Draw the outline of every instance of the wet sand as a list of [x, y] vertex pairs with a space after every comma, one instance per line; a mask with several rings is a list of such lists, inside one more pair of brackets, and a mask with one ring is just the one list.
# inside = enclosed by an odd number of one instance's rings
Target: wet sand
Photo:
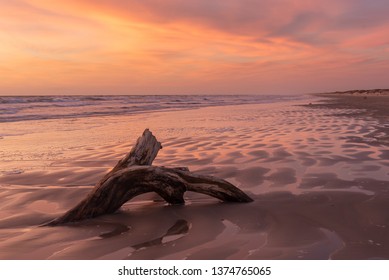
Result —
[[349, 92], [337, 93], [317, 94], [317, 96], [326, 98], [324, 104], [314, 104], [313, 107], [318, 107], [332, 109], [356, 109], [358, 110], [346, 113], [351, 117], [356, 118], [374, 119], [378, 121], [375, 132], [368, 137], [376, 139], [375, 143], [369, 142], [369, 144], [376, 144], [389, 145], [389, 123], [388, 119], [389, 115], [388, 111], [389, 97], [389, 90], [372, 90], [366, 91], [357, 92], [353, 91]]
[[[372, 98], [349, 101], [347, 96], [324, 98], [320, 96], [306, 100], [307, 106], [300, 106], [302, 101], [294, 102], [217, 107], [175, 112], [148, 113], [143, 115], [48, 121], [31, 121], [27, 124], [12, 123], [3, 129], [0, 182], [0, 259], [385, 259], [389, 258], [389, 157], [387, 114], [384, 109], [374, 110], [365, 103]], [[164, 145], [154, 163], [155, 165], [176, 166], [188, 166], [192, 171], [218, 176], [235, 184], [251, 196], [255, 202], [247, 204], [221, 203], [214, 199], [189, 192], [186, 206], [169, 206], [154, 194], [142, 195], [124, 205], [118, 213], [62, 227], [39, 227], [43, 223], [56, 217], [74, 205], [85, 196], [99, 178], [123, 156], [147, 126]], [[387, 97], [378, 97], [377, 106], [389, 105]], [[19, 135], [18, 131], [26, 131], [25, 125], [31, 127], [31, 132]]]

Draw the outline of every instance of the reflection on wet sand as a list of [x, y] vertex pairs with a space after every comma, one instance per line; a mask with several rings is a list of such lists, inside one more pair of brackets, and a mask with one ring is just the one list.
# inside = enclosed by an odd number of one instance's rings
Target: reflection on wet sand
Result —
[[387, 222], [389, 207], [387, 203], [388, 196], [373, 196], [352, 192], [325, 192], [321, 191], [300, 195], [293, 195], [287, 192], [271, 193], [254, 197], [256, 202], [245, 205], [220, 203], [211, 199], [201, 198], [193, 198], [191, 204], [186, 206], [167, 206], [162, 203], [151, 202], [147, 205], [132, 203], [127, 204], [126, 209], [119, 213], [72, 225], [54, 228], [32, 226], [27, 229], [2, 229], [10, 234], [2, 248], [0, 258], [19, 258], [88, 259], [92, 258], [109, 259], [253, 259], [340, 259], [352, 257], [358, 259], [389, 258], [389, 230]]

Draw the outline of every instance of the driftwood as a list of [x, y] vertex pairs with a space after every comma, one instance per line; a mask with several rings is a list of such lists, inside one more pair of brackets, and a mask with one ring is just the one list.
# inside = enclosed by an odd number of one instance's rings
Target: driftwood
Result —
[[130, 152], [109, 172], [98, 182], [93, 190], [78, 204], [63, 215], [45, 225], [53, 226], [82, 220], [95, 217], [106, 214], [113, 213], [119, 209], [124, 203], [138, 195], [149, 192], [155, 192], [170, 204], [181, 204], [185, 203], [183, 196], [186, 191], [191, 191], [201, 193], [215, 197], [223, 201], [234, 202], [249, 202], [253, 200], [239, 189], [230, 183], [224, 180], [210, 176], [202, 175], [191, 173], [187, 167], [175, 168], [159, 167], [151, 165], [162, 146], [147, 128]]

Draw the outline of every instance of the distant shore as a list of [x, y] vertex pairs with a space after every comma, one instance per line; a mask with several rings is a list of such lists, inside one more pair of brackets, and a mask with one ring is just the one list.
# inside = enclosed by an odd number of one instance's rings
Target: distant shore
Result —
[[307, 105], [312, 108], [341, 109], [345, 109], [348, 111], [342, 114], [355, 118], [364, 118], [368, 117], [377, 121], [376, 130], [371, 136], [376, 140], [375, 144], [377, 144], [389, 146], [389, 127], [386, 125], [389, 121], [389, 114], [388, 110], [389, 106], [389, 89], [373, 89], [371, 90], [354, 90], [339, 92], [341, 91], [315, 94], [313, 95], [326, 98], [319, 101], [321, 102]]
[[324, 97], [331, 97], [331, 99], [325, 99], [323, 103], [314, 105], [317, 106], [330, 108], [349, 109], [363, 109], [367, 110], [369, 115], [372, 115], [377, 118], [384, 117], [388, 117], [389, 99], [389, 89], [376, 89], [372, 90], [354, 90], [350, 91], [321, 93], [314, 94], [315, 96]]
[[389, 96], [389, 89], [372, 89], [366, 90], [362, 89], [360, 90], [338, 91], [334, 92], [318, 93], [317, 93], [313, 95], [322, 96], [334, 95], [349, 96]]

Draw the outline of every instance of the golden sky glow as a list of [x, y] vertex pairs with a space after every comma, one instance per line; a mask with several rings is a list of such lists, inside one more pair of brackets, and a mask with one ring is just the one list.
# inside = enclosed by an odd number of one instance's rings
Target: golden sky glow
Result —
[[104, 0], [0, 0], [0, 95], [50, 94], [254, 94], [314, 92], [361, 88], [380, 88], [389, 87], [389, 2], [385, 0], [342, 0], [338, 1], [300, 0], [293, 1], [279, 0], [185, 0], [144, 0], [140, 1]]

